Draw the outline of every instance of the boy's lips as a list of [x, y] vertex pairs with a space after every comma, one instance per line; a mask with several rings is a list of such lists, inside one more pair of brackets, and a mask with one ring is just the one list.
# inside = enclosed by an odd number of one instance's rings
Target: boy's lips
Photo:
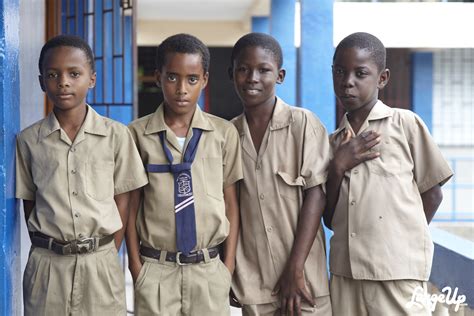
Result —
[[243, 91], [245, 94], [251, 95], [255, 95], [261, 92], [261, 90], [260, 89], [252, 88], [244, 88]]
[[59, 99], [68, 99], [74, 96], [73, 95], [72, 93], [60, 93], [62, 94], [58, 94], [55, 96]]
[[175, 103], [181, 106], [183, 106], [189, 104], [189, 100], [183, 99], [177, 99], [176, 98]]

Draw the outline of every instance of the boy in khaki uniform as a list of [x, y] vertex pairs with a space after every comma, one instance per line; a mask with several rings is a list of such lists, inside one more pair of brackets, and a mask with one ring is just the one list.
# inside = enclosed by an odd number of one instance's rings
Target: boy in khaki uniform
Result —
[[329, 147], [328, 136], [324, 127], [313, 113], [303, 109], [290, 106], [275, 95], [275, 85], [283, 82], [285, 70], [281, 68], [283, 62], [281, 48], [277, 41], [269, 35], [258, 33], [250, 33], [239, 39], [233, 48], [231, 60], [232, 64], [231, 71], [235, 89], [243, 104], [244, 112], [232, 121], [237, 128], [241, 137], [244, 180], [240, 182], [239, 187], [242, 226], [237, 248], [236, 271], [233, 282], [233, 290], [242, 307], [243, 315], [331, 315], [331, 305], [329, 294], [323, 231], [320, 222], [325, 202], [322, 186], [326, 180], [326, 170], [329, 159]]
[[16, 197], [24, 200], [25, 217], [30, 234], [32, 245], [23, 280], [25, 315], [126, 315], [123, 273], [118, 260], [117, 251], [121, 243], [128, 214], [129, 191], [147, 184], [146, 175], [132, 138], [127, 128], [119, 123], [99, 115], [85, 103], [87, 92], [95, 83], [94, 59], [90, 48], [82, 39], [72, 36], [58, 36], [48, 41], [42, 49], [39, 62], [40, 85], [54, 104], [53, 111], [44, 119], [23, 130], [17, 137], [16, 186]]
[[327, 207], [324, 221], [335, 231], [331, 241], [330, 261], [331, 279], [331, 296], [334, 315], [430, 315], [430, 307], [422, 302], [417, 307], [409, 303], [416, 288], [425, 288], [430, 274], [433, 254], [433, 244], [430, 237], [428, 226], [442, 200], [441, 187], [453, 174], [421, 119], [411, 111], [390, 108], [378, 100], [378, 91], [388, 83], [389, 70], [385, 68], [385, 47], [375, 36], [365, 33], [354, 33], [343, 39], [336, 49], [333, 60], [333, 77], [335, 94], [347, 111], [339, 127], [329, 138], [335, 156], [330, 164], [327, 186]]
[[[236, 189], [236, 182], [242, 178], [239, 137], [235, 128], [231, 123], [201, 111], [197, 105], [197, 100], [208, 79], [209, 51], [203, 43], [192, 35], [178, 34], [168, 38], [159, 45], [157, 52], [157, 65], [156, 74], [157, 84], [163, 91], [164, 101], [154, 113], [132, 122], [129, 126], [148, 174], [150, 184], [132, 194], [130, 219], [127, 230], [127, 243], [130, 261], [130, 268], [135, 284], [135, 315], [230, 315], [228, 295], [235, 263], [235, 251], [239, 226], [239, 218]], [[224, 263], [219, 259], [218, 248], [223, 243], [225, 248]]]

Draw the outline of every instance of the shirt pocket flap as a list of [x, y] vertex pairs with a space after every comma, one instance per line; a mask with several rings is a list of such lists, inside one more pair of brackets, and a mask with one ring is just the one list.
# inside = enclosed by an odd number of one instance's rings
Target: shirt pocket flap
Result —
[[287, 185], [292, 186], [305, 186], [306, 184], [305, 179], [301, 176], [294, 178], [288, 174], [284, 172], [280, 171], [277, 171], [277, 173]]

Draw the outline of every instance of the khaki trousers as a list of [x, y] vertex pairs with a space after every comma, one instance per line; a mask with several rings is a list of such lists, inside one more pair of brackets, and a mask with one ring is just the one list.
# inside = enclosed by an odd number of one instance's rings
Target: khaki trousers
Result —
[[[207, 251], [203, 249], [205, 256], [205, 262], [180, 266], [176, 263], [157, 260], [142, 256], [144, 263], [135, 285], [135, 315], [141, 316], [156, 315], [170, 315], [215, 316], [230, 315], [229, 295], [231, 280], [231, 273], [218, 257], [210, 259]], [[167, 254], [163, 251], [160, 258], [165, 258]]]
[[101, 247], [95, 252], [87, 254], [69, 255], [59, 255], [50, 250], [32, 246], [24, 274], [23, 284], [24, 311], [26, 316], [53, 315], [126, 315], [124, 280], [124, 275], [118, 257], [114, 241]]
[[410, 304], [414, 292], [417, 287], [421, 287], [426, 290], [426, 282], [415, 280], [401, 280], [383, 281], [357, 280], [336, 275], [331, 275], [330, 292], [334, 316], [396, 316], [400, 315], [407, 316], [423, 316], [432, 315], [428, 305], [423, 303], [415, 306]]
[[[272, 316], [287, 315], [281, 313], [280, 306], [280, 302], [272, 302], [274, 303], [251, 305], [243, 305], [242, 310], [242, 316]], [[305, 316], [332, 316], [331, 301], [329, 296], [323, 296], [315, 299], [316, 307], [313, 307], [304, 302], [302, 303], [301, 314]]]

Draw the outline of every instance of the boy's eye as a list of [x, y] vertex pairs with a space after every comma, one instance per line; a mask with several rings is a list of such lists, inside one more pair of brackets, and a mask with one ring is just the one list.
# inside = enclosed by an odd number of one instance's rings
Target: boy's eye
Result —
[[71, 76], [75, 78], [78, 77], [79, 77], [80, 73], [78, 72], [71, 72]]
[[264, 73], [272, 71], [271, 70], [267, 68], [261, 68], [260, 71], [260, 73]]
[[345, 72], [340, 68], [335, 68], [333, 71], [334, 73], [338, 75], [341, 75]]
[[358, 77], [364, 77], [368, 75], [366, 72], [362, 71], [357, 71], [356, 74]]
[[176, 76], [171, 74], [167, 76], [167, 80], [173, 82], [177, 81], [176, 80]]
[[196, 84], [199, 80], [199, 78], [195, 76], [191, 76], [189, 79], [189, 82], [192, 84]]
[[48, 78], [57, 78], [58, 77], [57, 73], [49, 73], [45, 76]]
[[240, 66], [242, 67], [238, 67], [237, 70], [239, 72], [246, 72], [247, 68], [246, 70], [246, 67]]

